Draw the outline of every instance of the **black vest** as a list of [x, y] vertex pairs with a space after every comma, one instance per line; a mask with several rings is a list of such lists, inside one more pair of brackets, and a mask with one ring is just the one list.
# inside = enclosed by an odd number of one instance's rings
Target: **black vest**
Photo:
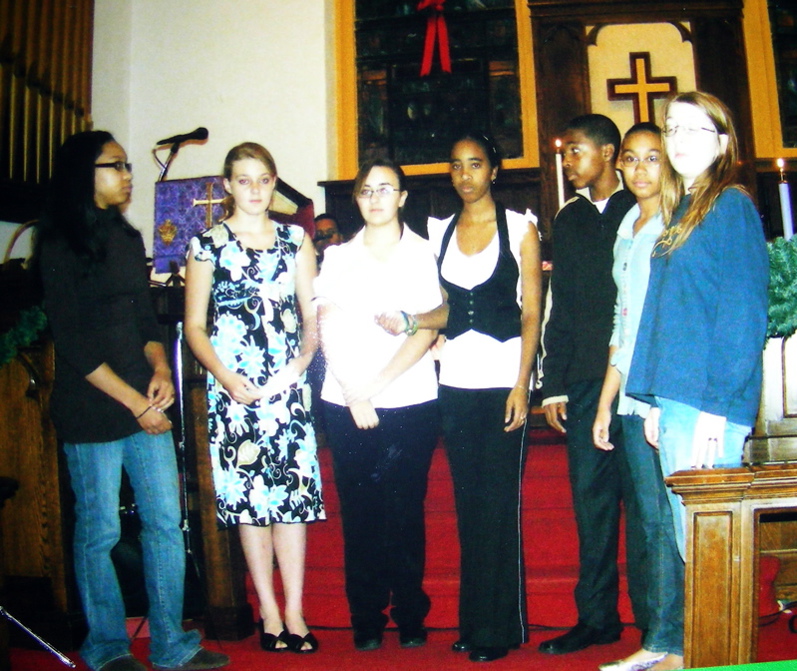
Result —
[[510, 248], [505, 208], [496, 201], [496, 214], [499, 249], [498, 259], [493, 273], [489, 279], [469, 291], [446, 280], [442, 275], [442, 264], [457, 223], [460, 213], [456, 214], [443, 236], [438, 264], [441, 285], [448, 294], [449, 314], [445, 335], [452, 339], [469, 330], [474, 330], [504, 342], [521, 334], [521, 310], [517, 303], [516, 297], [519, 268]]

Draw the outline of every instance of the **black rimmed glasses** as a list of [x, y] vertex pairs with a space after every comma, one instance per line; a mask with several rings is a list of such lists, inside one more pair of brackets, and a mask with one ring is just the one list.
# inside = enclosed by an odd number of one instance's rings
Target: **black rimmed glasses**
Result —
[[117, 161], [113, 162], [99, 163], [95, 164], [95, 168], [112, 168], [120, 172], [126, 172], [132, 173], [132, 163], [121, 161]]

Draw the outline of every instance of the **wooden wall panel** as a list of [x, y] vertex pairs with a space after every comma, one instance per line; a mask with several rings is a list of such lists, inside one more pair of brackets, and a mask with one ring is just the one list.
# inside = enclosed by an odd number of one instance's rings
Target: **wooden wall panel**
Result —
[[0, 0], [0, 220], [23, 221], [36, 217], [41, 209], [42, 185], [50, 175], [54, 151], [72, 133], [91, 128], [91, 82], [93, 15], [94, 0]]

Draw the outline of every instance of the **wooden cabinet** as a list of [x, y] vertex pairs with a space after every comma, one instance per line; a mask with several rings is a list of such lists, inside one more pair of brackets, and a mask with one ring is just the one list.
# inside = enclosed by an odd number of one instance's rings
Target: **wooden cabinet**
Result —
[[683, 499], [686, 508], [687, 530], [685, 594], [685, 668], [692, 668], [750, 663], [756, 660], [758, 624], [758, 597], [759, 555], [766, 546], [770, 548], [781, 532], [775, 525], [792, 523], [797, 509], [797, 465], [785, 463], [741, 468], [682, 471], [674, 474], [666, 480]]

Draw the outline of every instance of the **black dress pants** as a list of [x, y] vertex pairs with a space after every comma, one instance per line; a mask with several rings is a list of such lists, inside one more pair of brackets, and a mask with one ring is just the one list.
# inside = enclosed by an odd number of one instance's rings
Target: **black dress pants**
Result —
[[648, 626], [646, 560], [645, 539], [632, 477], [624, 454], [621, 425], [616, 414], [611, 425], [611, 440], [616, 448], [610, 452], [595, 448], [592, 438], [592, 430], [603, 380], [593, 380], [573, 384], [568, 389], [566, 430], [569, 472], [579, 543], [579, 577], [575, 592], [575, 599], [580, 620], [596, 628], [620, 628], [621, 624], [618, 609], [619, 583], [618, 557], [621, 505], [626, 509], [626, 555], [628, 584], [636, 625], [643, 630]]
[[507, 389], [470, 390], [440, 386], [439, 396], [446, 448], [453, 479], [461, 553], [459, 636], [477, 647], [510, 647], [523, 643], [526, 635], [525, 585], [520, 523], [521, 483], [524, 455], [524, 428], [509, 433], [503, 432]]
[[431, 602], [422, 587], [425, 564], [425, 534], [424, 501], [427, 489], [427, 477], [439, 430], [437, 401], [393, 409], [376, 409], [380, 422], [375, 429], [361, 430], [355, 424], [347, 407], [324, 402], [327, 437], [332, 452], [336, 486], [340, 499], [344, 541], [346, 591], [354, 630], [374, 636], [381, 633], [388, 620], [385, 609], [391, 605], [390, 616], [400, 629], [422, 627]]

